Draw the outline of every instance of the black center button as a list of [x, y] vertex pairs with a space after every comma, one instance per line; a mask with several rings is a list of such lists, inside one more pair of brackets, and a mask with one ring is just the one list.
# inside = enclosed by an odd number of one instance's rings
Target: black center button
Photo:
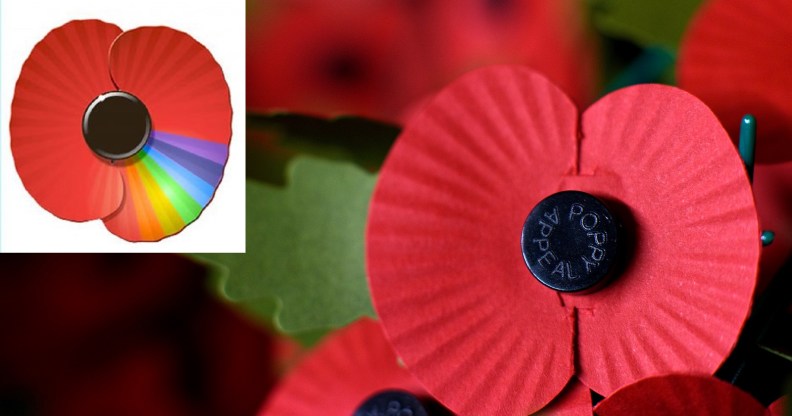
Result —
[[549, 196], [537, 204], [527, 217], [522, 230], [521, 245], [525, 263], [535, 278], [548, 287], [561, 292], [575, 292], [590, 289], [607, 280], [618, 257], [619, 247], [619, 225], [609, 210], [601, 201], [589, 194], [578, 191], [564, 191]]
[[87, 144], [95, 153], [104, 158], [112, 160], [122, 160], [134, 155], [144, 147], [151, 131], [151, 121], [148, 111], [143, 103], [136, 97], [128, 93], [120, 91], [112, 91], [100, 95], [90, 103], [83, 116], [82, 132]]
[[367, 399], [355, 410], [354, 416], [427, 416], [427, 412], [419, 400], [413, 395], [405, 391], [397, 390], [387, 390], [376, 393]]

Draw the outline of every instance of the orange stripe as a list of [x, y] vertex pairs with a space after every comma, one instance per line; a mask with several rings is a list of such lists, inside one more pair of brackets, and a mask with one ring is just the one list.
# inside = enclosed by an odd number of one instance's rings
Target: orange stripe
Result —
[[157, 238], [159, 238], [177, 233], [184, 228], [185, 224], [175, 208], [171, 203], [166, 195], [159, 186], [149, 170], [146, 168], [142, 162], [136, 162], [137, 167], [139, 172], [149, 200], [153, 206], [153, 210], [164, 233]]
[[143, 240], [155, 240], [162, 236], [162, 229], [157, 221], [153, 206], [151, 205], [145, 189], [143, 181], [137, 168], [138, 163], [133, 163], [126, 169], [129, 177], [128, 184], [127, 197], [131, 198], [134, 205], [135, 216], [141, 236]]

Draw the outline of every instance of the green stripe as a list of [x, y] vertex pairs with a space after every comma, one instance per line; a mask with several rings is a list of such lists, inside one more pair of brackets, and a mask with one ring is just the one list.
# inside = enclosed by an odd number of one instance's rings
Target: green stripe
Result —
[[149, 171], [157, 184], [161, 189], [186, 225], [196, 219], [200, 213], [202, 209], [199, 203], [192, 198], [187, 191], [182, 188], [173, 178], [168, 175], [164, 169], [160, 166], [147, 153], [140, 159]]

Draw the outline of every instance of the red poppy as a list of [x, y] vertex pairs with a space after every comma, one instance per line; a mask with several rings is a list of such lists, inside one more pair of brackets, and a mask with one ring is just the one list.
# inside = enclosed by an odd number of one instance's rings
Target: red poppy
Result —
[[563, 391], [552, 401], [537, 414], [541, 415], [564, 416], [590, 416], [593, 414], [592, 409], [592, 399], [590, 390], [576, 379], [572, 379]]
[[453, 2], [431, 0], [423, 2], [412, 2], [415, 12], [412, 16], [420, 22], [416, 29], [431, 53], [427, 54], [433, 65], [435, 87], [441, 87], [468, 71], [491, 64], [521, 64], [528, 65], [543, 73], [570, 96], [578, 105], [589, 104], [594, 98], [597, 79], [597, 47], [584, 22], [584, 11], [578, 0], [540, 0], [526, 1], [504, 0], [465, 0]]
[[[523, 414], [539, 410], [558, 395], [574, 374], [593, 391], [604, 395], [644, 377], [676, 371], [712, 373], [732, 350], [751, 305], [760, 248], [759, 230], [751, 189], [742, 162], [719, 122], [703, 103], [681, 90], [661, 85], [638, 85], [609, 94], [580, 115], [569, 98], [540, 74], [520, 67], [495, 67], [471, 73], [444, 90], [406, 126], [385, 162], [373, 196], [367, 232], [367, 264], [373, 302], [394, 349], [430, 393], [459, 414]], [[624, 259], [609, 284], [594, 293], [560, 293], [541, 285], [527, 268], [520, 251], [521, 232], [528, 213], [546, 196], [565, 190], [585, 191], [607, 202], [623, 225], [622, 251]], [[581, 274], [584, 264], [576, 260], [573, 274], [567, 262], [559, 274], [568, 280]]]
[[658, 415], [680, 415], [685, 414], [707, 416], [705, 415], [720, 416], [772, 416], [781, 414], [766, 408], [749, 394], [726, 382], [710, 376], [685, 374], [674, 374], [647, 378], [618, 390], [598, 404], [594, 409], [597, 416]]
[[231, 112], [229, 91], [220, 68], [208, 50], [187, 34], [165, 27], [143, 27], [124, 32], [115, 25], [96, 20], [70, 21], [53, 30], [33, 48], [20, 73], [12, 103], [10, 127], [11, 148], [17, 171], [27, 191], [44, 209], [61, 218], [73, 221], [102, 219], [109, 231], [129, 241], [155, 241], [177, 233], [197, 218], [211, 200], [223, 174], [231, 132]]
[[406, 107], [423, 96], [429, 89], [427, 71], [415, 47], [419, 39], [412, 39], [409, 20], [403, 9], [395, 1], [373, 2], [346, 0], [325, 4], [318, 2], [284, 2], [280, 8], [268, 9], [268, 13], [276, 13], [275, 17], [265, 18], [266, 12], [256, 21], [248, 24], [247, 43], [247, 108], [254, 111], [285, 109], [318, 115], [353, 114], [387, 120], [398, 120]]
[[785, 411], [789, 405], [789, 396], [784, 396], [776, 401], [770, 405], [769, 409], [772, 416], [783, 416], [786, 414]]
[[396, 389], [406, 391], [418, 396], [425, 395], [424, 390], [412, 376], [399, 364], [378, 323], [367, 319], [363, 319], [331, 335], [324, 341], [293, 370], [275, 390], [259, 414], [263, 415], [314, 415], [318, 414], [350, 416], [371, 395], [384, 390]]
[[0, 281], [0, 315], [15, 317], [0, 321], [4, 342], [0, 344], [0, 393], [5, 411], [9, 404], [22, 413], [49, 415], [112, 415], [134, 414], [157, 415], [251, 415], [276, 381], [276, 338], [239, 316], [207, 293], [202, 268], [179, 256], [167, 255], [66, 255], [23, 256], [3, 255], [3, 277]]
[[772, 278], [792, 252], [792, 216], [788, 195], [792, 194], [792, 96], [792, 72], [788, 71], [792, 64], [792, 51], [788, 46], [792, 40], [792, 34], [788, 29], [787, 17], [792, 16], [792, 3], [784, 0], [753, 1], [749, 0], [713, 0], [704, 5], [692, 23], [682, 43], [678, 68], [678, 81], [680, 86], [696, 95], [711, 107], [736, 142], [741, 118], [746, 113], [754, 114], [757, 122], [757, 162], [754, 179], [756, 202], [763, 228], [776, 231], [775, 242], [764, 250], [761, 264], [762, 286]]
[[385, 0], [376, 2], [346, 0], [333, 3], [284, 1], [258, 11], [249, 22], [247, 38], [248, 108], [257, 111], [285, 109], [321, 115], [353, 114], [396, 122], [406, 120], [429, 96], [463, 72], [492, 63], [531, 64], [557, 82], [578, 102], [588, 102], [593, 96], [596, 83], [596, 48], [585, 31], [579, 2], [550, 0], [516, 1], [468, 0], [462, 2]]

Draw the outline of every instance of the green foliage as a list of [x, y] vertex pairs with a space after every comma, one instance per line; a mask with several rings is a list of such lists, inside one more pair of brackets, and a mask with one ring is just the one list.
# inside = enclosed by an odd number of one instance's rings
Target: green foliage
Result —
[[332, 119], [324, 119], [298, 114], [282, 113], [264, 114], [251, 114], [247, 115], [248, 133], [248, 177], [269, 183], [281, 185], [285, 183], [285, 168], [290, 160], [299, 155], [311, 155], [325, 159], [351, 162], [368, 171], [378, 170], [400, 131], [400, 127], [358, 117], [340, 117]]
[[298, 157], [288, 167], [288, 186], [284, 189], [250, 180], [247, 184], [247, 254], [204, 254], [195, 256], [212, 264], [224, 295], [252, 314], [273, 322], [283, 332], [292, 333], [337, 328], [365, 315], [374, 316], [369, 296], [364, 263], [364, 233], [369, 202], [376, 177], [349, 163]]
[[704, 0], [588, 0], [592, 19], [595, 26], [599, 31], [608, 36], [629, 40], [641, 46], [660, 46], [676, 51], [692, 17]]

